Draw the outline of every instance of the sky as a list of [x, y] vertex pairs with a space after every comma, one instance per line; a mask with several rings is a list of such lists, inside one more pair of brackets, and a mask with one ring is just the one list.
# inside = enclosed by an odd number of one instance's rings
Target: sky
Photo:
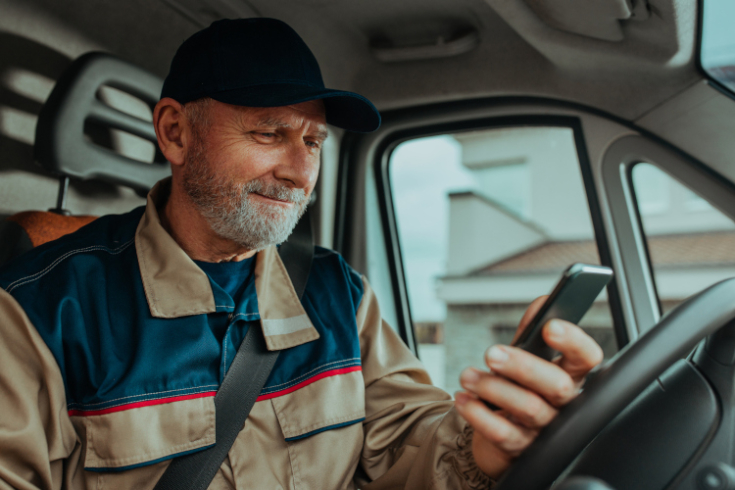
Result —
[[413, 321], [442, 321], [446, 315], [445, 305], [435, 298], [436, 278], [445, 275], [448, 243], [448, 228], [449, 192], [474, 188], [474, 182], [470, 173], [461, 164], [461, 147], [454, 137], [444, 135], [414, 140], [401, 144], [391, 156], [390, 175], [406, 277]]
[[704, 0], [703, 34], [702, 45], [702, 63], [704, 67], [728, 65], [735, 64], [735, 20], [735, 0]]

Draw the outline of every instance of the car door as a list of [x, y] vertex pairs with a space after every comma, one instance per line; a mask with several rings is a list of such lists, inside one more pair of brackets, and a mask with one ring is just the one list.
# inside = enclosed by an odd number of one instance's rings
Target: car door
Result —
[[[343, 139], [334, 237], [336, 247], [357, 270], [367, 275], [380, 300], [384, 319], [396, 329], [409, 347], [422, 358], [435, 383], [450, 391], [459, 389], [458, 374], [467, 365], [482, 367], [482, 352], [495, 342], [509, 343], [525, 308], [534, 297], [549, 293], [564, 268], [574, 262], [600, 263], [617, 269], [612, 219], [605, 204], [606, 192], [600, 166], [607, 146], [616, 139], [637, 133], [626, 125], [588, 108], [544, 99], [527, 98], [479, 100], [384, 113], [384, 126], [371, 135], [350, 135]], [[608, 358], [632, 338], [625, 303], [631, 300], [620, 295], [621, 278], [616, 279], [580, 323], [603, 347]]]

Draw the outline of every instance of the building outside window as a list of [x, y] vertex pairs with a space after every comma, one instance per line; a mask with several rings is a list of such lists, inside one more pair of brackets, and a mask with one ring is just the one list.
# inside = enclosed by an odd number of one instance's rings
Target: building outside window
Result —
[[[412, 318], [419, 343], [419, 353], [435, 383], [452, 392], [459, 389], [458, 375], [467, 364], [483, 368], [482, 354], [493, 343], [509, 343], [526, 306], [537, 296], [549, 293], [565, 268], [575, 262], [600, 263], [572, 129], [561, 127], [532, 127], [524, 126], [468, 132], [417, 139], [400, 144], [390, 157], [390, 177]], [[669, 311], [688, 296], [725, 277], [735, 276], [735, 224], [701, 198], [654, 166], [643, 162], [633, 168], [632, 179], [663, 313]], [[607, 358], [617, 351], [607, 298], [604, 292], [579, 324], [602, 346]]]

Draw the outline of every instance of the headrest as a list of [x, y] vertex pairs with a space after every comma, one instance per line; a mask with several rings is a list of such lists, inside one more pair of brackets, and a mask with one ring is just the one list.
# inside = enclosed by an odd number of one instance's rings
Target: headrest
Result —
[[35, 211], [26, 211], [8, 217], [7, 220], [18, 224], [27, 234], [33, 248], [76, 231], [83, 226], [90, 223], [97, 218], [94, 216], [65, 216], [49, 212]]
[[10, 216], [0, 222], [0, 266], [19, 256], [35, 247], [56, 239], [73, 232], [97, 218], [93, 216], [66, 216], [50, 212], [34, 211], [27, 211]]
[[[159, 99], [162, 83], [160, 78], [136, 66], [105, 53], [94, 52], [85, 54], [74, 61], [60, 77], [39, 115], [34, 146], [34, 157], [41, 166], [54, 173], [85, 179], [95, 178], [145, 191], [151, 188], [154, 183], [170, 174], [169, 165], [157, 149], [156, 136], [151, 122], [117, 110], [101, 101], [99, 97], [100, 89], [104, 86], [115, 88], [138, 98], [153, 107]], [[122, 155], [112, 150], [96, 144], [85, 137], [85, 123], [90, 122], [106, 127], [126, 132], [152, 142], [157, 150], [153, 163], [142, 162]]]

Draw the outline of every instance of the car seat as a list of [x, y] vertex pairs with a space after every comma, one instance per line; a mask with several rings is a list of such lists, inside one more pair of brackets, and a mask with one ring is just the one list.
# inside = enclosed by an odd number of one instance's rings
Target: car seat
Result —
[[[135, 189], [140, 194], [145, 193], [159, 180], [170, 174], [168, 163], [158, 149], [153, 126], [150, 122], [117, 109], [103, 102], [100, 95], [102, 87], [111, 87], [140, 99], [152, 108], [159, 99], [162, 83], [160, 78], [132, 64], [105, 53], [93, 52], [77, 58], [61, 75], [38, 117], [34, 147], [34, 159], [41, 167], [59, 176], [59, 191], [56, 208], [46, 211], [24, 211], [8, 217], [0, 223], [0, 266], [32, 248], [72, 232], [94, 220], [96, 216], [72, 216], [64, 209], [70, 178], [94, 179]], [[102, 131], [118, 130], [151, 142], [155, 148], [153, 162], [143, 162], [100, 145], [86, 131], [90, 126]]]

